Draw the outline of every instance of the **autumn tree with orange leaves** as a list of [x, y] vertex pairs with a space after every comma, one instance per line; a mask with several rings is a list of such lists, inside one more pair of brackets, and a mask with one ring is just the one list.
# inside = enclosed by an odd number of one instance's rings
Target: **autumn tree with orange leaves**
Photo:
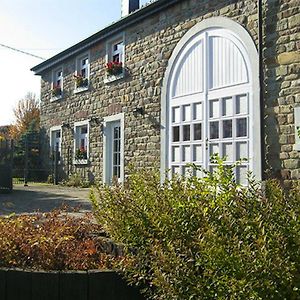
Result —
[[38, 131], [40, 122], [40, 111], [39, 102], [36, 97], [34, 93], [27, 93], [25, 97], [19, 101], [13, 111], [15, 116], [15, 122], [10, 128], [10, 134], [11, 138], [15, 139], [19, 139], [22, 134], [23, 134], [30, 128]]

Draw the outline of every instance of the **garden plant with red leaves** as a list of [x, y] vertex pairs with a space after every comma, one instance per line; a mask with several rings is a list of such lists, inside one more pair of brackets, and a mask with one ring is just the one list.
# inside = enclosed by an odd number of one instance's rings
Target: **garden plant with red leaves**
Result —
[[79, 148], [76, 150], [75, 158], [78, 159], [87, 159], [87, 150], [83, 147]]
[[31, 269], [56, 270], [76, 270], [99, 269], [113, 269], [113, 264], [123, 259], [121, 248], [112, 243], [105, 235], [100, 225], [94, 224], [92, 216], [87, 215], [80, 218], [72, 217], [64, 210], [56, 210], [49, 213], [39, 213], [31, 215], [25, 215], [4, 217], [0, 217], [0, 267], [15, 267]]
[[122, 62], [112, 61], [113, 62], [108, 62], [106, 65], [106, 72], [110, 75], [117, 75], [121, 73], [122, 73], [123, 69], [123, 65]]

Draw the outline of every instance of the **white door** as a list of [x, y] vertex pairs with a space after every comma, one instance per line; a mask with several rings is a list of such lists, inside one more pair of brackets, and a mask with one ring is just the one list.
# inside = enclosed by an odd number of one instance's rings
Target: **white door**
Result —
[[108, 184], [115, 182], [123, 182], [123, 154], [122, 156], [123, 148], [123, 137], [122, 124], [121, 120], [114, 120], [112, 121], [106, 122], [104, 134], [105, 134], [104, 147], [105, 151], [104, 160], [104, 182]]
[[[184, 175], [191, 171], [185, 166], [190, 162], [209, 170], [213, 170], [215, 166], [210, 159], [211, 155], [217, 153], [221, 157], [226, 157], [226, 163], [232, 163], [240, 159], [246, 159], [236, 168], [235, 173], [238, 182], [245, 183], [247, 172], [250, 168], [251, 152], [251, 126], [250, 105], [252, 98], [252, 85], [250, 81], [248, 60], [244, 47], [237, 37], [227, 30], [223, 29], [210, 29], [193, 37], [182, 49], [173, 67], [168, 93], [168, 130], [169, 134], [168, 143], [169, 153], [168, 157], [169, 167], [173, 173]], [[201, 176], [200, 172], [194, 175]]]

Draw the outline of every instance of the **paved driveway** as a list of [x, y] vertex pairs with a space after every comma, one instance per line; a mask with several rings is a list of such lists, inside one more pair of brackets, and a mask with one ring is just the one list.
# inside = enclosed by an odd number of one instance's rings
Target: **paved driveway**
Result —
[[72, 208], [80, 207], [80, 213], [88, 212], [91, 211], [91, 205], [88, 199], [89, 197], [89, 189], [85, 189], [48, 185], [31, 185], [27, 187], [20, 185], [15, 185], [12, 194], [0, 194], [0, 215], [7, 215], [13, 213], [19, 214], [28, 213], [32, 213], [36, 211], [47, 212], [60, 207], [64, 204]]

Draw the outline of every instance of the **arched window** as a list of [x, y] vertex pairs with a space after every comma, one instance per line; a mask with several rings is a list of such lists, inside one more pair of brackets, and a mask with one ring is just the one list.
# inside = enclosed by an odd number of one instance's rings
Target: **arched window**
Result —
[[[250, 170], [260, 179], [261, 168], [260, 153], [260, 119], [258, 73], [258, 57], [255, 46], [248, 33], [239, 25], [228, 19], [219, 17], [204, 21], [191, 29], [179, 43], [175, 49], [169, 63], [164, 83], [164, 91], [162, 101], [162, 171], [169, 169], [174, 173], [185, 175], [190, 171], [186, 165], [192, 163], [212, 171], [215, 166], [211, 161], [211, 155], [217, 153], [220, 157], [224, 157], [229, 165], [240, 159], [246, 159], [236, 168], [235, 173], [238, 182], [245, 183], [246, 173]], [[199, 173], [193, 175], [202, 176]]]

